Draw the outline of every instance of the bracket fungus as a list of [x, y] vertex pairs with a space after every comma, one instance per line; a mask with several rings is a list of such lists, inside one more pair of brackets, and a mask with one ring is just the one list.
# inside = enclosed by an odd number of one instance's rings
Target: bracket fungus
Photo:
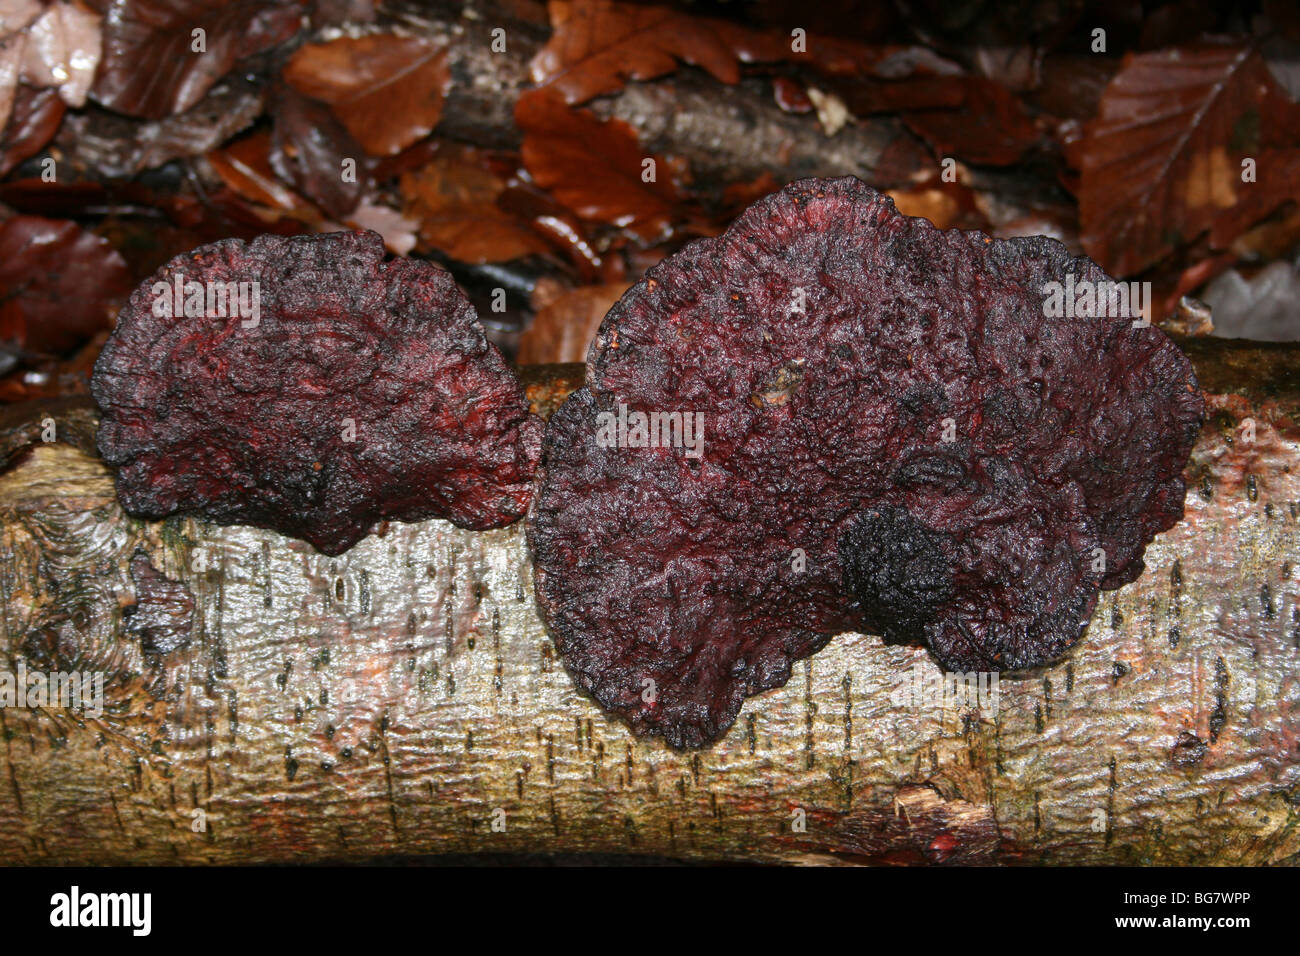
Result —
[[486, 339], [473, 307], [447, 271], [430, 263], [402, 259], [386, 262], [382, 238], [371, 231], [219, 241], [174, 258], [133, 293], [96, 364], [91, 391], [103, 414], [97, 440], [104, 459], [117, 467], [117, 494], [127, 512], [150, 519], [187, 511], [218, 522], [258, 525], [304, 539], [326, 554], [341, 554], [383, 519], [444, 518], [463, 528], [486, 529], [512, 523], [527, 511], [540, 445], [542, 422], [530, 413], [520, 384], [496, 348]]
[[[1103, 314], [1117, 298], [1099, 267], [1046, 237], [996, 240], [900, 215], [890, 199], [849, 178], [799, 181], [752, 206], [721, 236], [693, 242], [651, 270], [608, 314], [590, 350], [587, 382], [553, 415], [544, 437], [541, 478], [529, 525], [540, 608], [567, 666], [580, 686], [642, 733], [660, 734], [675, 747], [699, 746], [719, 738], [735, 719], [744, 697], [786, 682], [793, 661], [817, 651], [837, 632], [868, 628], [893, 641], [925, 643], [945, 669], [1012, 670], [1055, 661], [1081, 636], [1102, 588], [1115, 588], [1140, 575], [1145, 545], [1183, 515], [1182, 471], [1203, 417], [1203, 401], [1189, 362], [1162, 332], [1127, 315]], [[1071, 318], [1051, 318], [1049, 289], [1093, 290]]]

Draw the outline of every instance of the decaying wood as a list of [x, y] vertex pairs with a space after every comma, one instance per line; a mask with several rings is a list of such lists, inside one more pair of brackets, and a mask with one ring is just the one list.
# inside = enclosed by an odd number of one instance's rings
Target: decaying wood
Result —
[[[107, 674], [104, 714], [0, 707], [0, 858], [11, 863], [207, 863], [370, 858], [377, 855], [485, 852], [610, 852], [761, 861], [1276, 863], [1300, 859], [1300, 349], [1188, 342], [1214, 410], [1188, 468], [1187, 519], [1149, 547], [1145, 575], [1102, 599], [1085, 638], [1063, 664], [1000, 680], [998, 697], [979, 709], [899, 696], [939, 672], [924, 652], [848, 634], [797, 667], [787, 686], [748, 701], [731, 732], [714, 748], [683, 754], [635, 737], [574, 690], [534, 610], [529, 561], [520, 527], [476, 535], [437, 521], [391, 525], [336, 559], [270, 532], [177, 519], [147, 524], [124, 517], [114, 499], [111, 475], [93, 453], [94, 410], [77, 401], [9, 409], [0, 419], [0, 599], [3, 610], [0, 668], [99, 670]], [[549, 406], [576, 384], [580, 367], [533, 371], [532, 399]], [[41, 441], [42, 423], [56, 423], [56, 442]]]

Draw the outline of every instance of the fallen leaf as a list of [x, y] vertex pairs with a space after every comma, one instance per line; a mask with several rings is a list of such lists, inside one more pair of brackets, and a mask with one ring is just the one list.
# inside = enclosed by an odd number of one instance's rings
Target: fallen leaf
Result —
[[916, 110], [903, 113], [902, 118], [909, 128], [927, 142], [939, 157], [955, 157], [972, 164], [1007, 165], [1015, 163], [1039, 138], [1038, 130], [1016, 97], [995, 81], [980, 77], [965, 77], [962, 84], [964, 98], [961, 107], [951, 110]]
[[423, 38], [377, 34], [355, 38], [343, 37], [326, 43], [305, 45], [297, 50], [284, 69], [283, 78], [300, 92], [328, 104], [356, 140], [372, 155], [389, 156], [400, 152], [433, 131], [441, 115], [445, 93], [450, 77], [445, 51]]
[[0, 404], [41, 399], [53, 399], [71, 396], [88, 395], [94, 365], [100, 351], [109, 334], [107, 330], [101, 330], [68, 358], [56, 357], [26, 358], [12, 354], [9, 346], [0, 345], [0, 370], [9, 373], [0, 378]]
[[789, 62], [803, 64], [827, 76], [869, 75], [893, 79], [920, 73], [940, 74], [959, 73], [961, 68], [924, 47], [868, 44], [827, 34], [807, 33], [798, 49], [785, 28], [760, 29], [728, 20], [693, 15], [673, 8], [607, 0], [551, 0], [547, 7], [552, 27], [551, 37], [531, 62], [531, 75], [535, 84], [552, 86], [571, 106], [620, 89], [630, 80], [648, 80], [671, 74], [683, 62], [701, 68], [723, 83], [739, 82], [741, 62]]
[[674, 72], [679, 61], [700, 67], [725, 84], [739, 81], [739, 65], [735, 54], [713, 29], [711, 21], [667, 8], [598, 0], [553, 0], [547, 5], [553, 31], [548, 43], [536, 54], [531, 63], [532, 80], [539, 85], [548, 84], [570, 104], [582, 103], [596, 96], [620, 90], [627, 80], [648, 80]]
[[42, 12], [43, 8], [36, 0], [0, 0], [0, 127], [7, 122], [23, 72], [27, 41], [25, 30]]
[[988, 224], [978, 213], [971, 190], [959, 183], [936, 183], [907, 189], [888, 190], [887, 194], [893, 199], [898, 210], [905, 215], [927, 219], [938, 229], [960, 228], [964, 229], [987, 228]]
[[518, 364], [536, 364], [582, 362], [586, 360], [588, 348], [607, 312], [629, 287], [627, 282], [581, 287], [565, 292], [538, 311], [532, 323], [519, 339]]
[[27, 41], [24, 68], [24, 79], [33, 86], [55, 87], [66, 104], [73, 107], [82, 107], [94, 80], [101, 55], [100, 16], [69, 2], [58, 2], [49, 6], [41, 16], [26, 28]]
[[0, 132], [0, 177], [4, 176], [24, 161], [40, 152], [56, 134], [67, 107], [54, 89], [36, 89], [20, 84], [7, 125]]
[[19, 214], [0, 224], [0, 340], [23, 351], [50, 354], [71, 350], [108, 325], [119, 303], [131, 289], [130, 277], [123, 258], [103, 238], [83, 230], [74, 222]]
[[[601, 120], [588, 111], [569, 108], [563, 99], [544, 88], [524, 93], [516, 103], [515, 118], [524, 135], [522, 150], [523, 163], [536, 183], [581, 217], [612, 224], [629, 230], [646, 241], [667, 232], [678, 196], [668, 172], [668, 163], [661, 158], [649, 156], [640, 147], [635, 129], [619, 119]], [[655, 182], [643, 180], [646, 160], [654, 160]]]
[[748, 206], [781, 188], [783, 183], [777, 180], [770, 171], [764, 171], [752, 181], [740, 181], [727, 184], [722, 191], [721, 211], [728, 221], [735, 218]]
[[347, 221], [348, 225], [355, 228], [373, 230], [383, 237], [388, 250], [398, 256], [408, 255], [415, 246], [418, 222], [389, 207], [375, 204], [363, 200]]
[[271, 137], [266, 131], [259, 131], [236, 141], [223, 148], [209, 153], [207, 158], [214, 172], [235, 193], [251, 202], [289, 213], [301, 213], [308, 204], [276, 177], [270, 163]]
[[897, 80], [915, 76], [959, 75], [964, 71], [957, 63], [946, 59], [925, 46], [865, 43], [828, 34], [810, 32], [804, 37], [802, 46], [796, 49], [789, 32], [782, 30], [761, 30], [730, 21], [710, 20], [710, 28], [731, 50], [740, 61], [746, 63], [770, 63], [785, 62], [803, 65], [826, 77], [842, 78], [857, 77]]
[[548, 242], [553, 250], [564, 254], [585, 282], [597, 282], [608, 264], [581, 220], [552, 196], [540, 189], [533, 183], [514, 178], [497, 200], [497, 205], [516, 219], [528, 222], [531, 228]]
[[418, 232], [423, 243], [462, 263], [475, 264], [506, 261], [548, 251], [548, 244], [524, 222], [500, 207], [498, 201], [506, 185], [490, 171], [469, 159], [456, 155], [437, 155], [422, 170], [402, 175], [400, 182], [401, 191], [408, 200], [405, 214], [418, 222]]
[[966, 102], [968, 77], [960, 76], [934, 76], [924, 75], [895, 80], [882, 80], [866, 77], [831, 78], [830, 88], [838, 94], [855, 117], [863, 117], [873, 114], [961, 107]]
[[[292, 37], [301, 26], [302, 6], [286, 0], [112, 0], [104, 20], [102, 64], [91, 95], [104, 106], [132, 116], [157, 119], [192, 107], [240, 59], [276, 45]], [[194, 48], [202, 39], [203, 52]]]
[[325, 104], [305, 96], [283, 84], [277, 87], [274, 98], [270, 161], [275, 174], [335, 218], [342, 218], [356, 208], [368, 177], [369, 162], [360, 146]]
[[1042, 112], [1062, 120], [1086, 121], [1096, 116], [1102, 94], [1117, 70], [1119, 61], [1115, 58], [1089, 54], [1073, 54], [1061, 52], [1044, 59], [1042, 66], [1040, 87], [1028, 95], [1029, 100]]
[[[1082, 242], [1087, 253], [1116, 275], [1132, 275], [1163, 259], [1173, 249], [1214, 228], [1214, 242], [1221, 246], [1250, 224], [1232, 213], [1239, 203], [1249, 203], [1249, 215], [1259, 219], [1287, 200], [1300, 198], [1300, 183], [1284, 172], [1295, 164], [1275, 154], [1264, 164], [1265, 150], [1293, 153], [1300, 138], [1300, 108], [1278, 86], [1261, 58], [1249, 47], [1214, 45], [1126, 55], [1123, 66], [1103, 92], [1098, 117], [1087, 125], [1080, 148], [1081, 175], [1079, 193]], [[1258, 182], [1242, 183], [1242, 160], [1257, 158]], [[1231, 228], [1218, 222], [1226, 215], [1232, 220]]]
[[312, 0], [311, 9], [311, 20], [314, 25], [356, 24], [373, 22], [376, 17], [375, 0]]
[[0, 38], [16, 32], [23, 29], [41, 15], [43, 8], [39, 0], [0, 0]]
[[[1265, 148], [1255, 151], [1255, 183], [1242, 183], [1240, 166], [1217, 170], [1222, 180], [1232, 186], [1231, 190], [1221, 187], [1220, 202], [1231, 203], [1212, 224], [1210, 235], [1211, 246], [1218, 249], [1228, 248], [1253, 226], [1268, 217], [1286, 203], [1300, 201], [1300, 148], [1274, 149]], [[1226, 165], [1226, 160], [1221, 160], [1220, 165]]]

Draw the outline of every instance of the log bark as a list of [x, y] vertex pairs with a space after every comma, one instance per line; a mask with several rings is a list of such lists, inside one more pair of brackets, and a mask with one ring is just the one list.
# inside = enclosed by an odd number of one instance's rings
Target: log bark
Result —
[[[475, 534], [438, 521], [391, 525], [335, 559], [262, 529], [214, 526], [187, 518], [138, 522], [117, 508], [111, 474], [93, 453], [94, 409], [80, 399], [10, 408], [0, 418], [0, 669], [100, 671], [106, 675], [103, 715], [50, 708], [0, 707], [0, 858], [9, 863], [230, 863], [367, 859], [387, 855], [502, 852], [608, 853], [775, 862], [1295, 863], [1300, 852], [1300, 348], [1188, 341], [1213, 412], [1188, 466], [1187, 519], [1149, 547], [1146, 572], [1134, 584], [1103, 596], [1085, 637], [1062, 664], [1000, 679], [997, 695], [975, 707], [911, 693], [939, 673], [925, 652], [850, 633], [797, 666], [787, 686], [748, 700], [732, 731], [712, 749], [682, 753], [634, 736], [574, 689], [536, 613], [522, 527]], [[581, 366], [529, 370], [530, 396], [544, 413], [581, 380]]]

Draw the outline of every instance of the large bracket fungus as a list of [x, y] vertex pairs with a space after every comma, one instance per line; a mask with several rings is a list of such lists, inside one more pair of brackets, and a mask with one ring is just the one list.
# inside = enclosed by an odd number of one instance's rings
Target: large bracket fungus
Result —
[[[839, 631], [866, 628], [895, 641], [923, 642], [949, 670], [1010, 670], [1056, 661], [1081, 635], [1102, 588], [1116, 588], [1139, 575], [1146, 544], [1183, 515], [1183, 469], [1203, 416], [1203, 401], [1189, 363], [1163, 332], [1105, 307], [1119, 301], [1099, 267], [1048, 238], [994, 240], [977, 233], [945, 232], [896, 211], [891, 200], [852, 178], [800, 181], [750, 207], [722, 236], [694, 242], [653, 269], [610, 310], [591, 348], [587, 381], [550, 420], [544, 441], [541, 483], [529, 525], [540, 607], [566, 664], [580, 685], [642, 733], [660, 734], [676, 747], [698, 746], [721, 736], [747, 696], [787, 681], [792, 661], [815, 652]], [[1078, 318], [1049, 318], [1051, 296], [1063, 288], [1080, 293]]]
[[429, 263], [400, 259], [386, 263], [382, 238], [371, 231], [222, 241], [174, 258], [132, 295], [96, 365], [91, 391], [103, 414], [98, 440], [103, 459], [117, 467], [118, 498], [129, 513], [151, 519], [188, 511], [222, 523], [251, 523], [303, 538], [328, 555], [343, 552], [383, 519], [445, 518], [462, 527], [484, 529], [509, 524], [527, 511], [540, 444], [542, 422], [530, 414], [519, 381], [484, 334], [471, 304], [447, 271]]

